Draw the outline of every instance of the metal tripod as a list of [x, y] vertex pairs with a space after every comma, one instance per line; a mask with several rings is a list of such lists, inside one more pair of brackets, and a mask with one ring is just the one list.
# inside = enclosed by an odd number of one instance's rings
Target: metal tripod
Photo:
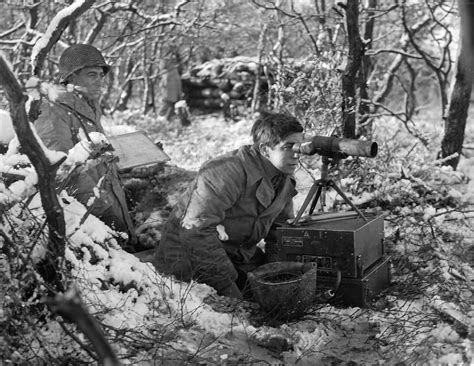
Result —
[[313, 213], [317, 203], [320, 197], [324, 198], [324, 194], [328, 188], [332, 187], [344, 200], [359, 215], [365, 222], [369, 222], [363, 214], [349, 199], [339, 187], [335, 183], [333, 180], [327, 179], [328, 171], [328, 166], [330, 162], [330, 158], [327, 156], [322, 156], [321, 178], [315, 181], [309, 191], [301, 207], [298, 212], [296, 217], [291, 225], [296, 225], [300, 219], [303, 213], [311, 200], [312, 200], [311, 207], [310, 205], [309, 216]]

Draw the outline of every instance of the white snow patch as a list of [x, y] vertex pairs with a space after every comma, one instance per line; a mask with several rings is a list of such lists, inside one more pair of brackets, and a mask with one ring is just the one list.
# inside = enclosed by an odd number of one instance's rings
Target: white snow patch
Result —
[[15, 131], [13, 125], [13, 121], [12, 121], [10, 113], [4, 110], [0, 110], [0, 144], [8, 145], [11, 140], [15, 137]]

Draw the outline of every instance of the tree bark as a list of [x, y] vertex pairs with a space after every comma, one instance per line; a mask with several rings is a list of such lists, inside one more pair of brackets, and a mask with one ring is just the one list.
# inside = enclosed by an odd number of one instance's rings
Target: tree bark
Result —
[[59, 203], [56, 191], [56, 184], [55, 179], [57, 166], [61, 163], [59, 162], [53, 167], [48, 159], [40, 144], [37, 140], [28, 121], [28, 117], [25, 108], [25, 103], [27, 96], [23, 94], [21, 86], [3, 56], [0, 53], [0, 82], [5, 92], [10, 105], [11, 114], [14, 128], [22, 148], [32, 163], [38, 175], [38, 187], [40, 194], [42, 204], [45, 212], [49, 230], [48, 253], [43, 262], [38, 268], [45, 280], [53, 286], [56, 290], [60, 291], [64, 290], [60, 277], [59, 269], [59, 259], [64, 256], [65, 244], [65, 224], [63, 210]]
[[365, 49], [364, 54], [361, 58], [361, 66], [358, 79], [359, 83], [359, 93], [360, 99], [358, 107], [359, 123], [359, 127], [357, 133], [358, 136], [362, 135], [370, 138], [372, 134], [372, 122], [370, 118], [370, 107], [368, 103], [369, 98], [367, 81], [369, 76], [373, 69], [372, 61], [369, 55], [365, 55], [366, 51], [371, 50], [372, 46], [373, 34], [375, 22], [373, 9], [376, 9], [376, 0], [369, 0], [367, 8], [367, 19], [365, 25], [364, 35]]
[[471, 60], [474, 60], [474, 3], [467, 1], [459, 0], [459, 6], [465, 14], [466, 20], [467, 21], [466, 28], [463, 30], [465, 35], [466, 35], [470, 54]]
[[362, 43], [360, 36], [358, 23], [359, 11], [359, 1], [348, 1], [347, 3], [345, 20], [346, 24], [349, 48], [346, 66], [342, 76], [342, 119], [343, 124], [342, 129], [344, 138], [356, 138], [356, 81], [357, 73], [360, 68], [363, 50]]
[[127, 72], [125, 84], [124, 84], [115, 108], [116, 110], [123, 111], [127, 109], [127, 104], [132, 94], [133, 88], [133, 81], [129, 80], [132, 74], [135, 67], [135, 63], [131, 55], [130, 57], [129, 55], [127, 63]]
[[[284, 67], [283, 52], [285, 40], [285, 33], [284, 24], [282, 20], [279, 11], [276, 16], [278, 23], [278, 33], [277, 43], [273, 47], [272, 52], [274, 56], [277, 66], [276, 79], [276, 83], [278, 87], [278, 91], [274, 94], [273, 107], [276, 111], [282, 106], [283, 102], [282, 94], [281, 90], [284, 86]], [[276, 5], [279, 6], [281, 1]]]
[[253, 97], [251, 107], [251, 112], [255, 112], [260, 109], [260, 102], [261, 104], [260, 95], [261, 78], [262, 70], [262, 61], [265, 43], [265, 39], [268, 26], [266, 23], [261, 29], [258, 45], [258, 66], [256, 74], [255, 84], [253, 93]]
[[459, 0], [461, 19], [461, 33], [460, 48], [458, 54], [458, 58], [455, 70], [455, 79], [451, 94], [451, 97], [445, 121], [444, 136], [441, 145], [441, 149], [440, 158], [448, 158], [444, 160], [442, 164], [452, 166], [454, 170], [457, 168], [462, 150], [463, 142], [473, 80], [472, 73], [472, 64], [473, 58], [471, 54], [470, 41], [470, 32], [469, 23], [466, 15], [468, 7], [472, 9], [474, 5], [466, 0]]

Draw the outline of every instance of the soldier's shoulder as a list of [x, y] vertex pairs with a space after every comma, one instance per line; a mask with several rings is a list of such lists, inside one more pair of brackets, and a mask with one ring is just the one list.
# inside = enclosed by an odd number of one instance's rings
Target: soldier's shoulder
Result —
[[238, 150], [234, 150], [229, 152], [211, 159], [203, 164], [199, 171], [200, 174], [211, 174], [218, 177], [225, 176], [233, 176], [235, 179], [244, 174], [245, 170], [243, 165], [242, 160], [239, 155]]

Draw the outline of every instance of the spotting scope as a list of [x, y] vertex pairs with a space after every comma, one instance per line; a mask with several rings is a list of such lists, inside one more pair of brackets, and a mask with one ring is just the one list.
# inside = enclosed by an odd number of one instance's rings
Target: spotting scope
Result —
[[378, 146], [376, 142], [370, 141], [363, 141], [355, 139], [344, 138], [340, 138], [332, 136], [314, 136], [309, 139], [301, 143], [295, 143], [293, 146], [293, 151], [305, 155], [311, 155], [318, 154], [324, 156], [341, 158], [345, 158], [349, 156], [355, 156], [368, 157], [372, 158], [376, 156], [378, 151]]

